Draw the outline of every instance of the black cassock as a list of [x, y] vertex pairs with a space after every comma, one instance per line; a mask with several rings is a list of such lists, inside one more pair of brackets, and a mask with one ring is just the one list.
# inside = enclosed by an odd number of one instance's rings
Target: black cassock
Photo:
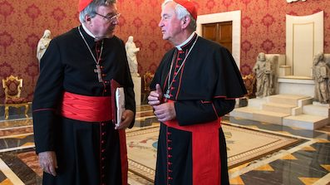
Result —
[[[110, 80], [113, 79], [123, 86], [125, 90], [126, 108], [135, 112], [135, 104], [133, 86], [123, 41], [115, 36], [109, 39], [103, 39], [103, 49], [100, 63], [103, 82], [99, 82], [97, 73], [95, 72], [96, 64], [92, 56], [80, 34], [77, 27], [68, 32], [53, 39], [40, 62], [40, 74], [35, 91], [33, 103], [33, 120], [36, 151], [38, 153], [45, 151], [55, 151], [57, 155], [58, 165], [57, 174], [56, 178], [44, 172], [43, 179], [44, 184], [55, 184], [62, 185], [66, 184], [75, 185], [87, 184], [91, 185], [106, 184], [116, 185], [122, 184], [122, 178], [126, 174], [122, 174], [121, 155], [126, 155], [120, 152], [120, 137], [111, 120], [102, 122], [90, 122], [80, 121], [63, 117], [60, 112], [64, 92], [66, 92], [93, 97], [98, 96], [110, 96]], [[95, 57], [96, 51], [94, 39], [86, 33], [82, 27], [80, 27], [81, 32], [85, 38]], [[133, 127], [134, 120], [130, 126]], [[111, 114], [110, 109], [107, 113]]]
[[[219, 184], [224, 185], [229, 184], [228, 173], [226, 145], [223, 131], [220, 125], [221, 117], [232, 110], [235, 104], [235, 99], [244, 96], [246, 90], [239, 71], [233, 58], [229, 51], [220, 45], [200, 37], [195, 34], [193, 38], [179, 50], [174, 48], [165, 54], [156, 72], [150, 87], [155, 90], [156, 83], [160, 85], [164, 94], [169, 90], [169, 97], [166, 101], [175, 101], [176, 119], [170, 122], [161, 123], [158, 144], [158, 150], [156, 168], [155, 184], [163, 185], [164, 184], [182, 184], [186, 185], [197, 184]], [[213, 166], [218, 163], [217, 167], [209, 170], [209, 166]], [[212, 151], [215, 143], [217, 150]], [[189, 54], [182, 66], [182, 64], [189, 52]]]

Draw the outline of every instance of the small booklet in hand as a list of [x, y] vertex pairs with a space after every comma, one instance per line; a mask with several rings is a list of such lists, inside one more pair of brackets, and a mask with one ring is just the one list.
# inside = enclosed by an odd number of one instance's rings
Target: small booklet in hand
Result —
[[124, 88], [116, 81], [112, 79], [111, 82], [111, 95], [112, 113], [111, 111], [112, 116], [112, 120], [116, 127], [118, 127], [119, 126], [121, 122], [121, 118], [123, 113], [125, 109], [125, 99]]
[[125, 109], [125, 98], [124, 89], [123, 87], [119, 87], [117, 88], [116, 89], [116, 101], [117, 113], [116, 118], [117, 116], [117, 121], [116, 125], [117, 127], [119, 126], [121, 122], [121, 118], [123, 113]]

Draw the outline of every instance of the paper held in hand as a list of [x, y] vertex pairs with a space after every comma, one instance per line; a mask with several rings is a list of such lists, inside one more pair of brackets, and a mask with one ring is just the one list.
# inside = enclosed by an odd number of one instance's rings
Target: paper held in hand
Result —
[[116, 93], [115, 91], [116, 99], [116, 104], [117, 110], [116, 114], [117, 120], [116, 124], [117, 128], [119, 126], [121, 122], [121, 118], [123, 113], [125, 109], [125, 100], [124, 89], [123, 87], [119, 87], [117, 88], [116, 89]]

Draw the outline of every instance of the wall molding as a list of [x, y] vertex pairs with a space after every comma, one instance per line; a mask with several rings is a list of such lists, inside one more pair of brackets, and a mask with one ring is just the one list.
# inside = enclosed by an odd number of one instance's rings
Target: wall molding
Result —
[[285, 0], [288, 2], [286, 3], [291, 3], [299, 1], [305, 2], [307, 0]]

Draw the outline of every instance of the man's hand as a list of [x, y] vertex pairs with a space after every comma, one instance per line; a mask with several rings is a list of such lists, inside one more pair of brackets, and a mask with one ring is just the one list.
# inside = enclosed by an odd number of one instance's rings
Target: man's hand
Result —
[[158, 121], [163, 122], [171, 120], [176, 118], [176, 113], [174, 105], [174, 103], [172, 102], [168, 103], [164, 103], [156, 106], [153, 106], [154, 110], [154, 114], [155, 114], [158, 120]]
[[58, 168], [57, 163], [56, 155], [54, 151], [46, 151], [38, 154], [40, 167], [41, 167], [43, 171], [50, 174], [54, 176], [56, 176], [56, 168]]
[[125, 110], [122, 115], [121, 122], [119, 126], [115, 126], [115, 129], [124, 129], [128, 128], [132, 121], [133, 121], [134, 117], [134, 112], [130, 110]]
[[161, 88], [159, 84], [156, 84], [156, 89], [155, 91], [151, 91], [148, 97], [148, 104], [151, 106], [155, 106], [160, 104], [162, 100], [163, 96], [163, 94]]

